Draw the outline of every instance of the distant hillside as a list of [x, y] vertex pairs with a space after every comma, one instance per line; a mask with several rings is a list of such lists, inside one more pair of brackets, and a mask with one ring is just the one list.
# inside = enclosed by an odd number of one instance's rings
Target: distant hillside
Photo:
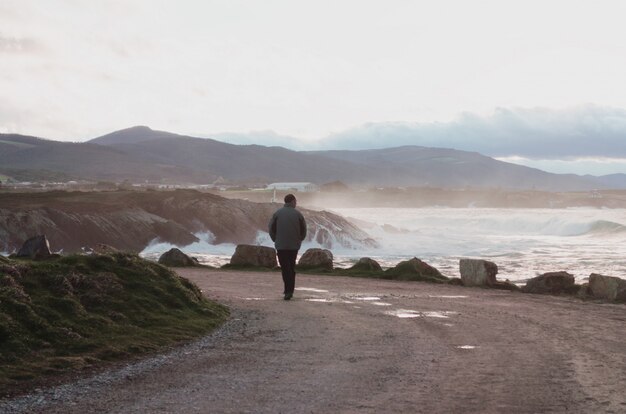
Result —
[[210, 139], [190, 137], [135, 127], [94, 139], [89, 142], [102, 144], [124, 153], [156, 163], [183, 165], [196, 170], [207, 171], [231, 180], [264, 181], [302, 181], [325, 182], [334, 180], [338, 176], [351, 180], [355, 180], [367, 173], [368, 167], [349, 163], [341, 162], [321, 156], [296, 152], [280, 147], [266, 147], [258, 145], [233, 145]]
[[616, 189], [626, 189], [626, 174], [620, 174], [614, 174], [606, 175], [598, 177], [592, 177], [593, 181], [597, 182], [599, 187], [604, 187]]
[[450, 149], [413, 146], [405, 146], [394, 148], [371, 150], [348, 151], [344, 150], [309, 152], [315, 154], [364, 165], [383, 166], [383, 182], [404, 186], [459, 187], [482, 187], [520, 189], [534, 189], [568, 191], [593, 188], [599, 185], [598, 181], [571, 174], [554, 174], [536, 169], [500, 161], [477, 153]]
[[[28, 175], [25, 170], [49, 171], [54, 180], [58, 172], [62, 177], [77, 179], [88, 179], [122, 181], [126, 179], [136, 182], [142, 182], [146, 180], [159, 181], [165, 179], [172, 182], [211, 182], [218, 177], [206, 171], [195, 170], [185, 165], [177, 165], [166, 162], [159, 163], [108, 146], [104, 146], [91, 143], [75, 143], [46, 140], [33, 137], [10, 134], [0, 134], [0, 172], [10, 176], [12, 171], [17, 173], [18, 177]], [[34, 174], [36, 178], [43, 174]]]
[[595, 177], [548, 173], [540, 170], [495, 160], [477, 153], [450, 149], [409, 146], [374, 150], [297, 152], [280, 147], [268, 147], [257, 145], [235, 145], [204, 138], [197, 138], [160, 131], [141, 126], [118, 131], [94, 139], [86, 143], [66, 143], [16, 135], [0, 135], [0, 174], [10, 175], [8, 170], [31, 170], [46, 171], [68, 177], [118, 181], [126, 179], [136, 182], [166, 182], [208, 184], [220, 177], [233, 181], [248, 182], [305, 181], [321, 184], [339, 180], [352, 187], [393, 186], [481, 187], [509, 189], [532, 189], [552, 191], [566, 191], [611, 188], [626, 188], [626, 177], [620, 176]]

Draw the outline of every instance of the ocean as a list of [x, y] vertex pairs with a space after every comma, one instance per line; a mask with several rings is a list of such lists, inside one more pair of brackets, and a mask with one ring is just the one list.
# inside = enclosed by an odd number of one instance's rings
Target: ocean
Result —
[[[447, 277], [460, 277], [458, 264], [460, 258], [478, 258], [493, 261], [499, 268], [498, 279], [520, 283], [539, 274], [554, 271], [566, 271], [574, 275], [578, 283], [584, 282], [592, 272], [626, 279], [626, 209], [594, 209], [588, 208], [546, 209], [449, 208], [434, 207], [430, 208], [339, 208], [330, 210], [354, 221], [380, 244], [380, 248], [332, 248], [336, 266], [348, 267], [362, 257], [370, 257], [378, 261], [384, 268], [393, 266], [400, 261], [416, 257], [439, 269]], [[211, 235], [200, 234], [201, 242], [179, 248], [203, 263], [218, 266], [228, 262], [235, 249], [233, 244], [211, 245]], [[162, 243], [153, 243], [142, 252], [143, 256], [154, 259], [173, 246]], [[259, 232], [257, 244], [272, 246], [268, 233]], [[311, 247], [322, 247], [314, 243], [305, 243], [300, 253]]]

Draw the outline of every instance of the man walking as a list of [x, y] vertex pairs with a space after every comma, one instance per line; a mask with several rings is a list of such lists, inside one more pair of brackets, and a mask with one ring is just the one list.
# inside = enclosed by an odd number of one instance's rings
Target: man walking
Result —
[[303, 216], [296, 208], [296, 197], [292, 194], [287, 194], [284, 199], [284, 206], [275, 212], [272, 217], [269, 224], [269, 232], [271, 239], [275, 242], [278, 258], [281, 268], [284, 285], [284, 299], [289, 300], [292, 298], [295, 286], [295, 269], [297, 254], [303, 240], [305, 239], [307, 231], [305, 220]]

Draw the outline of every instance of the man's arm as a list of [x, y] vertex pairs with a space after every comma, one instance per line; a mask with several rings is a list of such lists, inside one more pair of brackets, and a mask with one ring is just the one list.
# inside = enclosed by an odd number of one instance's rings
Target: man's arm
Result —
[[271, 219], [268, 226], [269, 230], [269, 234], [272, 241], [276, 241], [277, 223], [277, 216], [275, 212]]
[[306, 221], [301, 213], [299, 217], [300, 233], [300, 238], [302, 242], [306, 237], [307, 231]]

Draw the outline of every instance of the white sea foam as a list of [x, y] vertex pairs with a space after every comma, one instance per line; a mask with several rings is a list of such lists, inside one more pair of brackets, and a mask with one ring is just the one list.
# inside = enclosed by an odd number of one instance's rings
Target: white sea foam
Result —
[[[499, 267], [498, 279], [521, 281], [545, 272], [565, 270], [573, 274], [580, 283], [593, 272], [626, 278], [626, 209], [544, 209], [414, 208], [347, 208], [333, 210], [338, 214], [371, 223], [365, 230], [380, 244], [380, 248], [342, 247], [336, 242], [332, 248], [336, 266], [345, 267], [352, 265], [361, 257], [367, 256], [379, 261], [383, 267], [389, 267], [415, 256], [436, 267], [446, 276], [459, 277], [458, 262], [462, 257], [482, 258], [494, 261]], [[151, 243], [141, 254], [154, 259], [171, 247], [177, 247], [207, 264], [218, 266], [228, 263], [235, 250], [235, 244], [212, 244], [214, 237], [209, 233], [196, 234], [200, 241], [186, 246], [175, 246], [165, 243]], [[258, 232], [255, 244], [274, 246], [266, 232]], [[308, 242], [302, 245], [301, 253], [312, 247], [324, 247], [315, 242]], [[386, 223], [401, 231], [390, 230]]]

